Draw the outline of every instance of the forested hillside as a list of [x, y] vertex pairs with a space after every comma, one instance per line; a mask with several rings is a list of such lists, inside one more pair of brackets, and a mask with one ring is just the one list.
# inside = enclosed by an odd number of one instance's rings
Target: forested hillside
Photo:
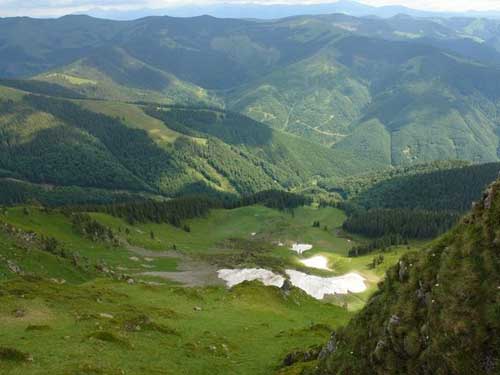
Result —
[[352, 205], [368, 209], [373, 208], [402, 208], [436, 210], [452, 210], [464, 212], [469, 210], [473, 201], [478, 200], [486, 186], [500, 174], [500, 163], [491, 163], [476, 165], [455, 161], [421, 164], [413, 166], [393, 168], [340, 179], [323, 179], [317, 184], [322, 188], [330, 192], [334, 192], [340, 195]]
[[385, 280], [360, 314], [343, 329], [336, 332], [321, 353], [318, 374], [329, 374], [497, 374], [499, 369], [499, 350], [500, 315], [498, 292], [500, 269], [499, 257], [500, 219], [500, 181], [489, 187], [481, 200], [457, 227], [423, 252], [406, 255], [389, 271]]
[[[0, 176], [7, 192], [2, 197], [3, 202], [20, 202], [30, 194], [24, 193], [28, 190], [37, 198], [46, 203], [64, 202], [63, 194], [69, 194], [68, 202], [75, 201], [74, 192], [88, 191], [90, 201], [96, 201], [95, 193], [88, 189], [108, 189], [108, 198], [127, 199], [111, 192], [172, 196], [186, 194], [233, 195], [250, 194], [264, 190], [290, 188], [309, 182], [315, 176], [341, 176], [368, 169], [370, 164], [356, 159], [347, 152], [337, 152], [272, 129], [245, 116], [210, 108], [146, 106], [116, 102], [66, 99], [47, 95], [61, 96], [56, 86], [38, 84], [35, 91], [46, 95], [38, 95], [4, 87], [0, 93]], [[46, 185], [45, 192], [35, 186], [19, 185], [22, 181]], [[26, 90], [35, 84], [26, 86], [17, 81], [11, 84]]]
[[207, 16], [190, 18], [154, 17], [120, 22], [81, 16], [70, 16], [52, 20], [22, 19], [0, 19], [0, 53], [5, 57], [0, 63], [0, 77], [29, 78], [62, 85], [66, 91], [49, 89], [59, 96], [80, 96], [110, 100], [218, 107], [241, 113], [269, 126], [354, 156], [358, 160], [369, 160], [372, 167], [415, 164], [436, 160], [457, 159], [480, 163], [497, 161], [499, 157], [498, 100], [500, 93], [496, 83], [500, 78], [500, 35], [497, 21], [480, 19], [424, 19], [401, 15], [385, 19], [361, 18], [336, 14], [317, 16], [300, 16], [283, 19], [262, 21], [235, 19], [219, 19]]
[[356, 250], [352, 254], [359, 254], [394, 245], [391, 236], [398, 235], [404, 240], [412, 239], [431, 239], [443, 233], [455, 225], [462, 214], [470, 209], [473, 203], [481, 197], [482, 192], [489, 183], [500, 175], [500, 163], [493, 163], [478, 165], [467, 165], [461, 162], [437, 162], [407, 167], [402, 167], [348, 178], [338, 181], [331, 179], [322, 180], [318, 185], [328, 191], [338, 194], [344, 198], [338, 205], [348, 213], [348, 218], [343, 226], [347, 231], [378, 239], [369, 245]]

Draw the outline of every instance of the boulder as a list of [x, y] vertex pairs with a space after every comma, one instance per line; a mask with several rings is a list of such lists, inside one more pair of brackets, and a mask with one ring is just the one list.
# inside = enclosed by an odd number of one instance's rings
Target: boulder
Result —
[[335, 332], [333, 332], [329, 340], [325, 346], [323, 347], [318, 356], [318, 358], [320, 361], [326, 358], [336, 351], [337, 347], [337, 336]]

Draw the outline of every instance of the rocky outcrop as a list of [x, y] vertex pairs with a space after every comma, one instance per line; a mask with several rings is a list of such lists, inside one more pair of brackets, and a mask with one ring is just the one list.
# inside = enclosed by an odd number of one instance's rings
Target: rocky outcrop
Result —
[[398, 264], [389, 270], [383, 283], [361, 312], [344, 328], [337, 331], [330, 341], [325, 345], [319, 357], [318, 373], [323, 374], [375, 375], [409, 374], [429, 375], [434, 374], [500, 374], [500, 194], [500, 180], [490, 186], [468, 216], [455, 228], [445, 235], [426, 250], [404, 256]]

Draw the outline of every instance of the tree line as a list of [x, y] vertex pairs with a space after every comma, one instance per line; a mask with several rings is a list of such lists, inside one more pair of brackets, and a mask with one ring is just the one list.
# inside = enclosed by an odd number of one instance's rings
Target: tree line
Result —
[[438, 211], [399, 209], [373, 209], [369, 210], [359, 210], [351, 214], [343, 224], [343, 228], [347, 231], [363, 235], [372, 238], [381, 237], [385, 235], [399, 235], [404, 238], [409, 239], [428, 239], [433, 238], [443, 233], [457, 223], [460, 216], [459, 213], [452, 211]]
[[386, 235], [382, 237], [369, 242], [369, 243], [353, 247], [349, 250], [348, 255], [350, 257], [355, 257], [365, 255], [374, 251], [379, 250], [384, 250], [390, 247], [395, 246], [404, 245], [408, 245], [408, 239], [405, 238], [398, 234], [393, 234], [391, 235]]
[[257, 204], [261, 204], [269, 208], [284, 210], [290, 210], [307, 204], [312, 201], [308, 198], [301, 195], [284, 191], [274, 190], [269, 190], [239, 198], [231, 197], [225, 197], [225, 199], [220, 199], [203, 195], [182, 197], [164, 201], [148, 200], [113, 204], [97, 205], [86, 205], [73, 208], [77, 211], [102, 212], [113, 216], [122, 218], [131, 224], [148, 222], [163, 223], [167, 223], [181, 228], [183, 220], [206, 216], [211, 209], [221, 208], [230, 209]]

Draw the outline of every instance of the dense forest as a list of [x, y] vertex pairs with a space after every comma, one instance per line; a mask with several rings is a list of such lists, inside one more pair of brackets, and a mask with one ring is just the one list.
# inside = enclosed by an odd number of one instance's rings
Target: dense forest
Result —
[[349, 216], [343, 225], [344, 229], [350, 232], [364, 235], [370, 237], [379, 237], [392, 234], [397, 234], [407, 239], [431, 239], [443, 233], [457, 223], [459, 216], [458, 212], [448, 211], [431, 211], [415, 209], [372, 209], [358, 211]]
[[122, 218], [131, 224], [138, 222], [168, 223], [176, 226], [180, 226], [183, 220], [207, 215], [210, 209], [220, 207], [220, 202], [213, 199], [202, 197], [184, 197], [162, 202], [153, 201], [151, 200], [140, 202], [99, 206], [85, 207], [79, 208], [91, 211], [104, 212], [111, 215]]
[[349, 257], [355, 257], [365, 255], [370, 253], [376, 250], [386, 250], [393, 246], [408, 245], [408, 239], [403, 238], [401, 235], [397, 234], [395, 235], [384, 235], [384, 236], [371, 241], [365, 244], [352, 247], [349, 251], [348, 254]]
[[500, 168], [500, 163], [491, 163], [478, 165], [462, 166], [449, 168], [439, 163], [433, 166], [438, 169], [430, 171], [410, 169], [407, 174], [397, 175], [392, 178], [388, 176], [383, 180], [366, 187], [358, 193], [353, 195], [350, 201], [354, 204], [367, 208], [403, 208], [433, 210], [452, 210], [464, 212], [470, 209], [472, 202], [479, 199], [485, 187], [499, 176]]
[[285, 172], [271, 163], [242, 149], [225, 143], [214, 137], [201, 140], [188, 137], [178, 137], [174, 143], [158, 145], [145, 130], [127, 127], [121, 119], [90, 111], [70, 101], [32, 95], [28, 95], [22, 101], [0, 100], [0, 114], [8, 125], [0, 127], [0, 176], [27, 180], [35, 183], [92, 188], [116, 189], [159, 194], [170, 196], [204, 193], [216, 195], [220, 193], [247, 194], [297, 183], [301, 180], [292, 172]]
[[0, 204], [8, 206], [22, 204], [38, 204], [49, 207], [87, 204], [94, 205], [134, 201], [144, 199], [143, 195], [131, 193], [92, 188], [84, 188], [76, 186], [51, 186], [34, 184], [9, 178], [0, 178]]
[[6, 79], [0, 78], [0, 85], [17, 89], [33, 93], [66, 98], [78, 99], [82, 99], [85, 97], [83, 95], [77, 92], [63, 86], [53, 83], [44, 81], [36, 80], [14, 79]]
[[165, 201], [146, 200], [142, 201], [117, 204], [90, 206], [85, 206], [75, 207], [76, 211], [85, 211], [104, 212], [113, 216], [120, 217], [132, 224], [138, 222], [144, 222], [167, 223], [180, 227], [184, 220], [198, 217], [202, 217], [208, 214], [211, 209], [219, 208], [232, 209], [245, 206], [260, 204], [270, 208], [285, 210], [291, 210], [304, 205], [310, 203], [310, 199], [300, 195], [278, 190], [270, 190], [239, 198], [226, 196], [225, 198], [219, 198], [203, 196], [187, 196]]
[[466, 165], [462, 162], [435, 162], [408, 167], [402, 167], [386, 172], [377, 172], [357, 177], [352, 177], [339, 182], [323, 180], [320, 185], [332, 192], [338, 193], [346, 198], [336, 204], [349, 215], [344, 225], [345, 230], [380, 240], [364, 246], [362, 252], [375, 250], [377, 244], [384, 248], [388, 236], [383, 240], [378, 237], [397, 235], [405, 239], [426, 239], [433, 238], [445, 232], [456, 224], [462, 214], [471, 207], [473, 202], [479, 199], [484, 188], [497, 177], [500, 169], [500, 163], [493, 163], [478, 165]]

